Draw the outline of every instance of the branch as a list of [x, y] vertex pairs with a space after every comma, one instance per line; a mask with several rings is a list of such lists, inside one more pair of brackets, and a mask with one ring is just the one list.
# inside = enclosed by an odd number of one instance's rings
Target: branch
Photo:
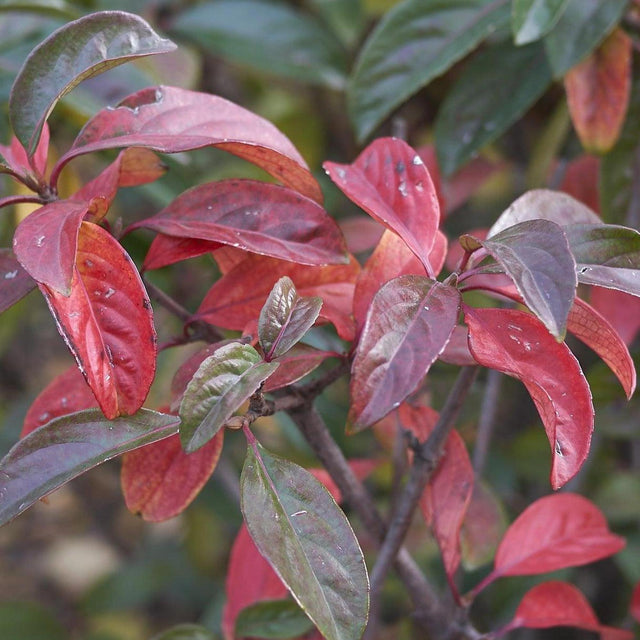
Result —
[[407, 483], [399, 501], [387, 534], [371, 574], [371, 587], [372, 599], [378, 595], [389, 569], [393, 563], [405, 538], [414, 513], [424, 490], [433, 472], [436, 468], [445, 442], [451, 430], [468, 392], [477, 374], [477, 367], [465, 367], [461, 370], [440, 414], [439, 419], [426, 442], [416, 448], [413, 462]]
[[494, 369], [489, 369], [487, 376], [487, 380], [484, 397], [482, 403], [477, 429], [477, 433], [473, 456], [473, 466], [476, 476], [481, 476], [485, 464], [490, 443], [495, 423], [498, 406], [498, 401], [502, 387], [503, 375], [498, 371]]

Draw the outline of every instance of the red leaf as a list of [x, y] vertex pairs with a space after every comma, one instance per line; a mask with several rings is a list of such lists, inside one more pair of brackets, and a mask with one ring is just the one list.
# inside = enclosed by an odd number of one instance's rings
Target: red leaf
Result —
[[117, 109], [107, 108], [101, 111], [86, 124], [71, 148], [59, 161], [53, 171], [53, 181], [67, 162], [79, 155], [103, 149], [122, 147], [145, 147], [164, 153], [172, 153], [212, 146], [218, 147], [257, 165], [291, 188], [319, 202], [323, 201], [319, 186], [302, 158], [290, 141], [271, 123], [243, 108], [219, 97], [174, 87], [161, 86], [142, 90], [126, 98]]
[[630, 605], [630, 613], [639, 624], [640, 622], [640, 582], [636, 584], [636, 585], [633, 591], [632, 597]]
[[232, 547], [229, 562], [225, 587], [227, 599], [222, 613], [222, 629], [225, 640], [234, 640], [235, 622], [237, 617], [241, 610], [252, 604], [263, 600], [278, 599], [284, 597], [288, 592], [281, 580], [260, 553], [250, 536], [244, 523], [240, 529]]
[[502, 632], [522, 627], [533, 628], [546, 628], [560, 626], [567, 626], [576, 627], [599, 633], [603, 640], [632, 640], [633, 632], [601, 625], [584, 595], [576, 588], [568, 583], [557, 581], [550, 581], [538, 585], [527, 592], [518, 607], [513, 619]]
[[640, 298], [618, 290], [601, 287], [591, 287], [591, 305], [608, 320], [625, 343], [630, 346], [640, 329]]
[[131, 511], [142, 516], [144, 520], [157, 522], [171, 518], [182, 512], [193, 500], [208, 480], [216, 466], [222, 450], [224, 430], [222, 430], [205, 445], [192, 454], [186, 454], [182, 449], [178, 433], [171, 437], [124, 454], [121, 472], [121, 483], [127, 507]]
[[45, 176], [50, 136], [48, 124], [44, 123], [41, 135], [35, 152], [32, 159], [33, 167], [29, 161], [25, 149], [14, 135], [9, 146], [0, 145], [0, 154], [6, 161], [10, 169], [21, 176], [33, 176], [35, 171], [35, 176], [36, 180]]
[[556, 341], [537, 318], [522, 311], [503, 309], [474, 309], [464, 306], [465, 320], [469, 329], [469, 344], [472, 355], [479, 364], [501, 371], [519, 379], [524, 383], [535, 404], [543, 422], [552, 451], [551, 485], [555, 489], [559, 488], [575, 475], [588, 455], [594, 418], [590, 389], [576, 359], [566, 345]]
[[339, 220], [338, 223], [345, 238], [349, 252], [353, 254], [356, 254], [374, 249], [378, 243], [384, 231], [384, 226], [369, 217], [358, 215]]
[[354, 202], [374, 218], [402, 237], [424, 266], [428, 276], [435, 277], [435, 270], [430, 262], [429, 256], [440, 221], [440, 210], [436, 191], [428, 171], [419, 155], [409, 146], [400, 140], [392, 138], [380, 138], [369, 145], [352, 165], [342, 165], [330, 162], [324, 164], [325, 169], [337, 186]]
[[428, 171], [433, 183], [437, 197], [440, 210], [442, 212], [446, 211], [446, 206], [441, 175], [437, 159], [437, 155], [435, 145], [431, 144], [417, 149], [418, 154], [425, 165]]
[[13, 255], [9, 249], [0, 249], [0, 313], [4, 312], [28, 293], [36, 286], [35, 282], [23, 268]]
[[[567, 329], [596, 352], [615, 374], [624, 389], [628, 399], [630, 399], [635, 389], [636, 383], [636, 373], [634, 363], [626, 346], [621, 337], [606, 319], [602, 316], [592, 307], [577, 297], [569, 313]], [[636, 324], [640, 327], [640, 319], [636, 318]], [[637, 307], [640, 311], [640, 303]]]
[[171, 236], [219, 242], [252, 252], [304, 264], [314, 265], [344, 263], [346, 249], [342, 235], [337, 225], [319, 204], [285, 187], [252, 180], [226, 180], [197, 186], [183, 193], [158, 214], [133, 225], [129, 228], [146, 227]]
[[587, 150], [599, 153], [605, 153], [612, 148], [619, 136], [625, 117], [629, 100], [631, 85], [631, 64], [632, 40], [621, 28], [616, 28], [589, 57], [571, 69], [566, 75], [564, 80], [569, 109], [574, 126], [583, 145]]
[[625, 546], [624, 539], [610, 532], [604, 516], [596, 506], [584, 497], [571, 493], [557, 493], [539, 499], [529, 506], [509, 527], [500, 544], [495, 558], [494, 569], [475, 590], [476, 593], [500, 576], [533, 575], [586, 564], [615, 554]]
[[493, 161], [481, 156], [472, 160], [459, 170], [444, 183], [443, 187], [444, 197], [447, 205], [446, 210], [447, 214], [454, 211], [470, 199], [479, 189], [483, 185], [492, 177], [506, 167], [505, 163]]
[[598, 157], [589, 155], [584, 155], [573, 160], [567, 165], [562, 182], [560, 186], [560, 190], [570, 195], [587, 206], [595, 212], [599, 212], [599, 194], [598, 185], [599, 179], [600, 161]]
[[158, 234], [152, 242], [145, 258], [142, 269], [146, 271], [156, 269], [173, 264], [177, 262], [209, 253], [225, 245], [218, 242], [188, 238], [176, 237], [163, 234]]
[[276, 281], [285, 275], [291, 278], [300, 296], [320, 296], [324, 300], [320, 318], [333, 323], [340, 337], [351, 341], [355, 335], [351, 312], [355, 282], [361, 268], [353, 257], [348, 265], [333, 265], [321, 267], [310, 267], [253, 254], [249, 254], [214, 284], [205, 297], [198, 310], [198, 317], [217, 326], [234, 330], [242, 330], [251, 322], [257, 320], [262, 306]]
[[351, 431], [358, 431], [378, 421], [408, 397], [416, 388], [435, 360], [443, 350], [455, 326], [460, 306], [460, 295], [456, 288], [419, 276], [406, 275], [390, 281], [380, 290], [371, 303], [352, 366], [351, 392], [352, 404], [349, 416]]
[[452, 333], [449, 341], [440, 355], [439, 359], [446, 363], [458, 366], [472, 366], [476, 364], [476, 360], [473, 357], [469, 349], [468, 336], [468, 331], [467, 327], [457, 324]]
[[33, 212], [19, 224], [14, 234], [13, 245], [16, 257], [32, 278], [63, 296], [70, 294], [78, 241], [78, 230], [83, 218], [89, 209], [90, 204], [85, 201], [61, 200], [47, 204]]
[[22, 438], [54, 418], [85, 409], [96, 407], [97, 403], [96, 399], [77, 366], [74, 365], [59, 375], [39, 394], [30, 407], [25, 417], [20, 437]]
[[78, 251], [70, 297], [65, 297], [44, 285], [40, 287], [56, 320], [59, 330], [77, 361], [107, 418], [135, 413], [144, 402], [155, 373], [156, 341], [151, 306], [137, 271], [130, 258], [115, 239], [97, 225], [83, 222], [78, 235]]
[[316, 369], [326, 358], [339, 356], [339, 354], [331, 352], [319, 350], [305, 344], [296, 344], [284, 355], [274, 360], [281, 365], [264, 383], [263, 391], [268, 392], [285, 387], [296, 382]]

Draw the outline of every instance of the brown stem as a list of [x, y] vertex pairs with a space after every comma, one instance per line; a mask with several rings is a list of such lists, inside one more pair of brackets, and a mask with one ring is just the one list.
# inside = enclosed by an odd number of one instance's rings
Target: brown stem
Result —
[[498, 406], [498, 401], [502, 387], [503, 375], [498, 370], [490, 369], [488, 372], [485, 393], [480, 411], [480, 415], [477, 428], [476, 440], [473, 455], [473, 466], [476, 476], [481, 475], [485, 465], [496, 418]]

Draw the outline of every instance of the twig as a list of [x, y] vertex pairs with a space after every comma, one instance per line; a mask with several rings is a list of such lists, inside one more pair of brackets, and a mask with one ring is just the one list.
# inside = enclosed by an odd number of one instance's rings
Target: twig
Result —
[[377, 597], [390, 567], [394, 561], [407, 533], [412, 518], [424, 489], [437, 465], [443, 446], [469, 390], [477, 374], [477, 367], [463, 367], [442, 410], [438, 421], [426, 442], [416, 448], [414, 458], [409, 477], [374, 567], [371, 574], [371, 587], [372, 599]]
[[490, 369], [488, 372], [484, 398], [482, 404], [477, 429], [476, 441], [473, 454], [473, 466], [476, 476], [480, 476], [484, 468], [495, 423], [498, 406], [498, 401], [502, 386], [503, 376], [498, 370]]

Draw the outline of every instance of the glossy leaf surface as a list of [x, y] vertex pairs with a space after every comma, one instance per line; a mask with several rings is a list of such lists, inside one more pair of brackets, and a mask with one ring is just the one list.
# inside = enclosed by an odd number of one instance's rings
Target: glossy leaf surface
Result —
[[289, 592], [281, 580], [258, 550], [250, 536], [245, 523], [240, 528], [231, 549], [225, 585], [226, 600], [222, 614], [221, 626], [225, 640], [232, 640], [236, 639], [235, 626], [237, 617], [243, 609], [259, 601], [281, 599]]
[[300, 340], [316, 321], [322, 306], [322, 299], [318, 297], [307, 298], [298, 296], [294, 283], [285, 275], [276, 282], [261, 311], [258, 323], [258, 332], [259, 340], [267, 361], [283, 355]]
[[608, 0], [604, 2], [597, 0], [568, 0], [565, 10], [552, 31], [545, 37], [544, 42], [547, 56], [555, 77], [561, 77], [590, 53], [611, 31], [620, 19], [628, 3], [624, 0]]
[[538, 42], [518, 48], [508, 42], [485, 48], [469, 62], [441, 105], [435, 124], [435, 135], [440, 167], [445, 175], [450, 175], [484, 146], [497, 138], [517, 120], [544, 93], [552, 79], [542, 44]]
[[379, 420], [396, 407], [412, 393], [446, 345], [455, 326], [460, 306], [460, 295], [456, 288], [418, 276], [402, 276], [387, 283], [374, 298], [369, 310], [352, 366], [351, 394], [352, 404], [349, 417], [352, 431], [359, 431]]
[[550, 581], [538, 585], [527, 592], [518, 606], [514, 618], [507, 626], [509, 630], [522, 627], [533, 628], [546, 628], [558, 626], [565, 626], [576, 627], [600, 634], [602, 640], [632, 640], [634, 634], [630, 631], [601, 625], [590, 605], [583, 594], [573, 585], [558, 581]]
[[53, 171], [54, 177], [69, 160], [79, 155], [104, 149], [133, 146], [143, 146], [166, 154], [213, 146], [228, 151], [260, 167], [291, 188], [317, 201], [322, 202], [322, 192], [303, 159], [287, 137], [268, 121], [233, 103], [219, 97], [178, 88], [161, 86], [142, 90], [128, 97], [115, 109], [107, 108], [96, 114], [83, 128], [69, 151], [59, 161]]
[[168, 206], [157, 214], [132, 226], [149, 228], [167, 235], [226, 244], [252, 252], [304, 264], [318, 265], [345, 262], [346, 247], [338, 226], [316, 202], [284, 187], [252, 180], [226, 180], [197, 186], [180, 195]]
[[272, 455], [253, 440], [249, 447], [241, 479], [242, 510], [250, 533], [256, 545], [291, 591], [293, 596], [327, 640], [359, 640], [367, 620], [369, 602], [367, 573], [361, 550], [348, 521], [326, 489], [307, 471], [291, 462]]
[[179, 419], [174, 416], [143, 409], [131, 416], [123, 417], [110, 421], [97, 409], [90, 409], [57, 418], [20, 440], [0, 462], [0, 524], [6, 523], [37, 501], [65, 483], [101, 463], [125, 452], [167, 437], [177, 432]]
[[606, 153], [611, 149], [617, 140], [624, 122], [631, 88], [631, 65], [632, 43], [630, 38], [625, 32], [618, 28], [586, 59], [571, 69], [564, 78], [565, 87], [572, 121], [584, 148], [591, 153]]
[[174, 22], [171, 31], [195, 41], [209, 51], [231, 61], [246, 65], [261, 72], [295, 80], [328, 86], [337, 89], [343, 88], [345, 82], [346, 60], [344, 52], [339, 43], [323, 25], [309, 14], [284, 4], [274, 4], [256, 0], [222, 0], [217, 2], [206, 2], [182, 11]]
[[485, 38], [499, 28], [507, 24], [509, 19], [509, 3], [504, 0], [439, 0], [428, 2], [421, 0], [406, 0], [398, 3], [384, 15], [363, 46], [350, 81], [348, 92], [348, 109], [359, 139], [363, 140], [398, 106], [433, 79], [442, 74], [473, 49]]
[[143, 270], [154, 270], [166, 266], [191, 258], [210, 253], [224, 245], [219, 242], [171, 236], [160, 233], [153, 240], [145, 257], [143, 265]]
[[96, 399], [78, 367], [74, 365], [55, 377], [36, 398], [28, 410], [23, 423], [21, 437], [24, 437], [39, 427], [58, 417], [82, 410], [97, 407]]
[[548, 220], [529, 220], [517, 224], [504, 230], [481, 242], [482, 246], [494, 257], [513, 281], [525, 303], [557, 339], [562, 339], [566, 331], [567, 317], [575, 296], [577, 281], [574, 259], [564, 232], [557, 224]]
[[464, 306], [465, 320], [469, 330], [469, 346], [472, 354], [479, 364], [501, 371], [519, 379], [524, 383], [542, 419], [552, 452], [551, 484], [554, 489], [559, 488], [577, 473], [588, 454], [594, 422], [594, 414], [589, 387], [576, 359], [564, 343], [558, 343], [535, 317], [522, 311], [503, 309], [474, 309]]
[[[334, 324], [340, 337], [347, 340], [353, 339], [354, 329], [352, 314], [352, 301], [355, 284], [360, 268], [356, 260], [352, 258], [349, 264], [318, 267], [310, 267], [253, 254], [249, 254], [240, 260], [219, 279], [207, 293], [198, 310], [198, 316], [217, 326], [241, 331], [250, 323], [255, 321], [272, 287], [280, 277], [289, 276], [294, 283], [299, 296], [320, 296], [324, 302], [319, 317]], [[261, 274], [260, 279], [255, 278], [257, 273]]]
[[500, 576], [536, 575], [567, 567], [580, 566], [615, 554], [625, 546], [624, 539], [610, 532], [603, 514], [594, 504], [582, 496], [568, 492], [548, 495], [535, 501], [514, 521], [505, 534], [496, 554], [493, 571], [483, 582], [484, 587]]
[[361, 153], [353, 164], [341, 165], [330, 162], [324, 163], [324, 168], [337, 186], [354, 202], [375, 219], [399, 235], [421, 261], [430, 277], [435, 275], [429, 256], [440, 221], [440, 210], [436, 191], [430, 176], [421, 158], [409, 145], [395, 138], [380, 138], [373, 142]]
[[76, 359], [103, 412], [108, 418], [135, 413], [142, 406], [155, 375], [156, 357], [156, 337], [151, 306], [135, 265], [117, 241], [101, 227], [83, 221], [78, 237], [78, 251], [70, 295], [66, 297], [44, 286], [40, 287], [55, 318], [59, 331]]
[[0, 249], [0, 314], [12, 306], [28, 293], [35, 288], [36, 285], [34, 281], [24, 269], [9, 249]]
[[314, 629], [314, 625], [295, 602], [288, 600], [277, 600], [275, 601], [263, 601], [250, 606], [241, 611], [236, 621], [236, 637], [256, 637], [276, 640], [299, 637]]
[[598, 355], [609, 367], [617, 377], [626, 393], [628, 399], [630, 399], [636, 387], [636, 372], [633, 360], [622, 338], [607, 320], [592, 307], [577, 297], [568, 317], [568, 330], [595, 351]]
[[512, 5], [512, 30], [516, 45], [523, 45], [538, 40], [553, 28], [566, 8], [569, 0], [513, 0]]
[[238, 343], [231, 343], [220, 348], [212, 355], [203, 361], [186, 388], [179, 411], [182, 422], [180, 433], [182, 444], [186, 452], [192, 453], [207, 443], [233, 414], [256, 390], [265, 379], [276, 370], [279, 364], [262, 362], [260, 356], [252, 346]]
[[87, 15], [60, 28], [33, 50], [25, 62], [14, 83], [10, 99], [10, 113], [13, 129], [28, 153], [32, 155], [38, 143], [43, 125], [57, 102], [81, 81], [138, 57], [173, 51], [177, 46], [170, 41], [157, 35], [144, 20], [138, 16], [120, 11], [106, 11]]
[[121, 471], [121, 484], [127, 508], [133, 513], [141, 515], [144, 520], [157, 522], [169, 519], [179, 514], [192, 502], [214, 471], [222, 450], [224, 431], [221, 431], [204, 446], [192, 454], [186, 454], [182, 449], [179, 436], [177, 434], [159, 442], [154, 443], [124, 454]]
[[561, 226], [572, 224], [600, 224], [601, 220], [592, 210], [571, 196], [565, 193], [544, 189], [535, 189], [527, 192], [514, 201], [499, 217], [489, 231], [487, 237], [490, 238], [511, 226], [529, 220], [542, 219], [551, 221]]

